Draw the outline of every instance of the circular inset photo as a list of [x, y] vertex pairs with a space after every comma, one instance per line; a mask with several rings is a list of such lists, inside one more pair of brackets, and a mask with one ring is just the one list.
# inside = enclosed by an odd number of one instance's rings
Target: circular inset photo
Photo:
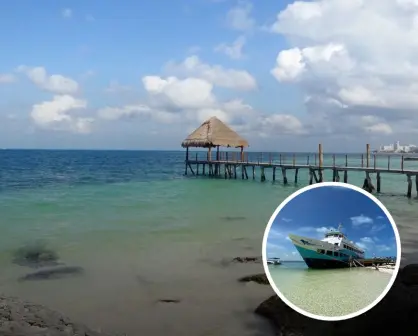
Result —
[[274, 212], [267, 225], [263, 240], [263, 264], [268, 279], [276, 294], [289, 306], [301, 314], [318, 320], [336, 321], [356, 317], [372, 308], [383, 299], [395, 281], [400, 266], [401, 246], [398, 230], [389, 212], [377, 198], [360, 188], [347, 184], [335, 182], [326, 182], [304, 187], [288, 197]]

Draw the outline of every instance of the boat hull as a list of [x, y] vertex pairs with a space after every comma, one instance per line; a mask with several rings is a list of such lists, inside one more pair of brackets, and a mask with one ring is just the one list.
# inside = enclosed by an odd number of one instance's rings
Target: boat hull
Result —
[[[359, 257], [352, 255], [350, 256], [346, 250], [345, 253], [340, 253], [341, 250], [337, 247], [329, 243], [320, 240], [304, 237], [303, 236], [289, 235], [289, 237], [303, 259], [308, 267], [314, 269], [326, 269], [345, 268], [350, 266], [349, 262], [351, 258], [359, 259]], [[333, 255], [328, 255], [317, 252], [320, 250], [324, 250], [333, 251]]]

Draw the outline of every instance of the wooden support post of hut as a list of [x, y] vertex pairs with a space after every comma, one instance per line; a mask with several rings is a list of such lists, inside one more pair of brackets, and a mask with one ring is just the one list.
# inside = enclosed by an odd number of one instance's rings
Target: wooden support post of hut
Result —
[[189, 161], [188, 163], [189, 157], [189, 148], [187, 145], [186, 149], [186, 153], [185, 166], [185, 173], [183, 174], [187, 175], [188, 167]]
[[[203, 123], [182, 142], [181, 146], [186, 149], [186, 166], [185, 173], [187, 176], [187, 170], [190, 169], [194, 176], [194, 172], [192, 168], [188, 157], [189, 153], [189, 147], [204, 148], [208, 148], [207, 160], [209, 175], [214, 175], [218, 176], [221, 174], [220, 169], [220, 158], [219, 147], [226, 147], [239, 148], [241, 149], [240, 156], [242, 162], [244, 155], [244, 147], [249, 147], [248, 142], [234, 131], [228, 126], [216, 117], [212, 117]], [[216, 161], [212, 165], [212, 148], [216, 147]], [[228, 171], [230, 178], [232, 174], [231, 167], [225, 167], [225, 171]], [[235, 178], [236, 176], [236, 164], [234, 167]]]
[[380, 172], [377, 172], [376, 177], [377, 191], [376, 189], [377, 193], [379, 193], [381, 192], [381, 179]]

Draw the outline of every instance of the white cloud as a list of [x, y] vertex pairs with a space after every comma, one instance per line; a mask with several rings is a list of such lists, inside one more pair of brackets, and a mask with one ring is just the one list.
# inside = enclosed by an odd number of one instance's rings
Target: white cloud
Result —
[[32, 110], [30, 115], [34, 123], [39, 127], [45, 129], [61, 131], [68, 131], [78, 133], [89, 133], [91, 130], [92, 118], [87, 118], [71, 115], [70, 113], [76, 110], [84, 109], [88, 106], [86, 100], [77, 99], [69, 95], [56, 95], [52, 100], [33, 105]]
[[[358, 133], [384, 135], [413, 133], [418, 126], [418, 87], [415, 83], [418, 78], [418, 8], [413, 0], [355, 0], [351, 1], [329, 0], [318, 0], [314, 1], [296, 1], [289, 5], [277, 15], [276, 22], [269, 28], [272, 32], [282, 35], [288, 40], [290, 48], [278, 52], [276, 63], [271, 72], [278, 81], [285, 81], [297, 86], [308, 96], [316, 98], [307, 102], [306, 106], [309, 116], [317, 121], [310, 128], [323, 134]], [[372, 115], [380, 119], [368, 124], [362, 124], [364, 115]], [[330, 100], [338, 102], [338, 104], [329, 104]]]
[[76, 93], [79, 89], [79, 85], [76, 81], [72, 79], [59, 74], [48, 75], [44, 67], [29, 67], [22, 65], [17, 68], [17, 71], [23, 73], [37, 86], [42, 89], [53, 93], [62, 94], [72, 94]]
[[362, 214], [358, 216], [354, 216], [350, 218], [351, 221], [353, 226], [359, 226], [365, 224], [369, 224], [373, 223], [373, 219]]
[[245, 70], [227, 69], [219, 65], [211, 65], [203, 63], [198, 56], [194, 55], [189, 57], [188, 57], [181, 63], [169, 62], [165, 68], [168, 73], [181, 77], [194, 77], [206, 80], [212, 84], [221, 87], [232, 89], [243, 90], [245, 91], [257, 88], [257, 83], [253, 76]]
[[66, 8], [62, 10], [61, 13], [64, 18], [71, 18], [73, 15], [73, 10], [69, 8]]
[[15, 75], [11, 74], [0, 74], [0, 84], [4, 84], [16, 82], [17, 79]]
[[243, 56], [243, 48], [246, 42], [246, 37], [242, 35], [238, 37], [235, 41], [230, 44], [223, 43], [219, 45], [215, 48], [215, 51], [223, 53], [232, 59], [241, 59]]
[[239, 31], [251, 31], [255, 26], [255, 19], [251, 15], [252, 9], [252, 5], [247, 2], [242, 2], [228, 11], [227, 16], [227, 22], [231, 29]]
[[[98, 111], [98, 118], [109, 120], [117, 120], [138, 117], [163, 123], [178, 123], [185, 127], [196, 127], [196, 125], [213, 116], [217, 117], [228, 124], [244, 136], [256, 136], [275, 137], [290, 134], [305, 134], [305, 129], [299, 120], [291, 115], [277, 113], [270, 115], [264, 115], [239, 98], [222, 101], [215, 96], [214, 89], [216, 85], [225, 87], [248, 88], [255, 85], [249, 74], [234, 70], [229, 70], [201, 63], [198, 57], [194, 56], [187, 59], [180, 67], [183, 72], [184, 78], [173, 76], [164, 77], [156, 75], [149, 75], [142, 78], [143, 86], [148, 96], [140, 102], [124, 106], [109, 106]], [[172, 63], [169, 69], [176, 68]]]
[[273, 239], [276, 238], [282, 238], [285, 236], [279, 231], [274, 229], [270, 229], [268, 236], [270, 240], [272, 237]]
[[380, 232], [382, 230], [386, 228], [386, 225], [384, 224], [376, 224], [378, 225], [373, 225], [371, 229], [371, 232], [374, 233]]
[[145, 105], [127, 105], [122, 107], [106, 107], [98, 110], [98, 117], [107, 120], [118, 120], [122, 119], [143, 118], [154, 121], [160, 123], [170, 123], [174, 122], [179, 121], [179, 115], [178, 115], [164, 111], [152, 110], [149, 106]]
[[215, 98], [212, 93], [213, 85], [209, 82], [205, 80], [197, 78], [188, 78], [181, 80], [175, 77], [169, 77], [165, 79], [158, 76], [145, 76], [142, 80], [144, 87], [148, 93], [159, 96], [176, 107], [185, 109], [188, 108], [203, 108], [213, 106], [215, 102]]

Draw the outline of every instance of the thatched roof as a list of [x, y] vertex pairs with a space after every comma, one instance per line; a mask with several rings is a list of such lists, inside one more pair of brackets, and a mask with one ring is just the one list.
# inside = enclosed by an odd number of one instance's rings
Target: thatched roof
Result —
[[200, 127], [190, 134], [182, 143], [182, 147], [214, 147], [218, 146], [229, 147], [248, 147], [248, 142], [220, 120], [216, 117], [211, 117], [211, 118], [202, 123]]

